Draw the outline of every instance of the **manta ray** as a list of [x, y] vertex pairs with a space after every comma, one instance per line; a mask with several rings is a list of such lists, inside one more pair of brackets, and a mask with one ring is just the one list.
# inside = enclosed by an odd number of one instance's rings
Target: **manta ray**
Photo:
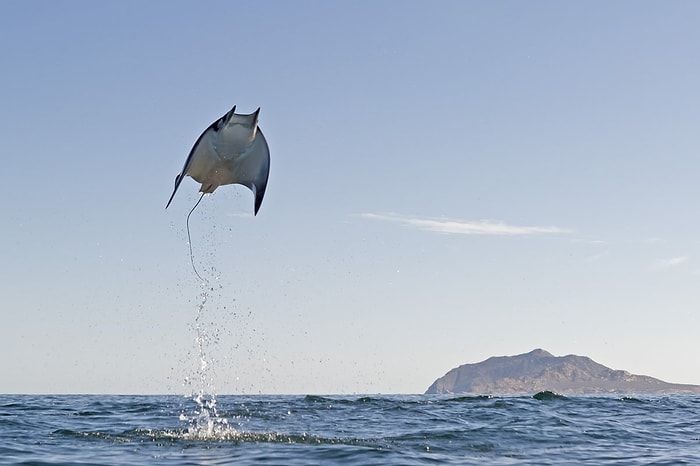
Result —
[[239, 184], [247, 187], [253, 192], [255, 199], [254, 214], [257, 215], [264, 196], [269, 174], [270, 159], [268, 143], [258, 125], [259, 108], [251, 114], [237, 114], [235, 105], [231, 110], [210, 125], [197, 139], [186, 160], [181, 173], [176, 176], [174, 189], [166, 206], [167, 210], [184, 177], [189, 176], [201, 184], [200, 191], [202, 195], [214, 192], [220, 185]]

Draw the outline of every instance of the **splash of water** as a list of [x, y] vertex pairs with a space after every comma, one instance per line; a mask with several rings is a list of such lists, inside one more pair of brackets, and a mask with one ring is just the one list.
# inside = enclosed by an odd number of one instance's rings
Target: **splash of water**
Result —
[[[204, 197], [203, 192], [188, 214], [186, 220], [187, 237], [191, 264], [194, 273], [199, 280], [201, 287], [194, 326], [196, 334], [195, 342], [197, 346], [199, 365], [195, 377], [185, 377], [183, 385], [191, 391], [189, 396], [196, 406], [190, 414], [181, 413], [180, 420], [188, 422], [188, 434], [195, 437], [202, 437], [206, 438], [216, 434], [221, 425], [227, 425], [227, 420], [219, 416], [216, 407], [216, 391], [214, 385], [214, 362], [209, 350], [213, 340], [205, 322], [205, 316], [210, 295], [214, 290], [210, 285], [209, 280], [201, 276], [195, 264], [190, 228], [190, 218]], [[213, 276], [218, 279], [215, 270], [212, 266]]]
[[[206, 316], [208, 307], [207, 305], [216, 289], [211, 286], [208, 279], [202, 279], [200, 283], [201, 289], [194, 326], [196, 333], [195, 341], [197, 346], [199, 364], [195, 377], [185, 377], [184, 385], [190, 389], [190, 398], [196, 405], [190, 414], [181, 413], [180, 419], [188, 423], [187, 430], [190, 437], [200, 439], [215, 439], [227, 435], [231, 429], [226, 418], [219, 415], [217, 411], [216, 389], [214, 384], [215, 374], [214, 360], [211, 354], [211, 346], [218, 342], [218, 333], [207, 325]], [[216, 270], [212, 266], [211, 270], [217, 280]]]
[[[187, 398], [194, 403], [179, 418], [187, 423], [188, 432], [191, 436], [208, 438], [212, 436], [219, 438], [237, 431], [229, 425], [229, 421], [218, 412], [215, 382], [216, 370], [218, 363], [213, 355], [221, 353], [217, 351], [221, 336], [225, 340], [236, 335], [234, 350], [238, 350], [242, 339], [254, 340], [259, 344], [259, 335], [254, 327], [249, 333], [252, 312], [243, 315], [237, 308], [236, 299], [226, 295], [219, 271], [214, 265], [219, 258], [217, 251], [223, 235], [231, 235], [231, 227], [227, 231], [217, 228], [217, 221], [212, 217], [207, 218], [207, 234], [197, 237], [195, 248], [193, 248], [189, 222], [203, 196], [200, 197], [187, 216], [187, 238], [192, 269], [199, 282], [199, 292], [196, 304], [197, 312], [192, 328], [195, 334], [196, 354], [190, 353], [191, 361], [196, 361], [197, 369], [193, 369], [191, 377], [185, 377], [184, 386], [189, 394]], [[236, 351], [224, 351], [221, 361], [223, 368], [235, 366], [232, 362]], [[239, 373], [227, 379], [228, 383], [238, 383]], [[249, 360], [256, 356], [252, 348], [247, 351]], [[200, 216], [208, 216], [200, 209], [196, 214]], [[230, 238], [226, 238], [226, 244], [230, 243]]]

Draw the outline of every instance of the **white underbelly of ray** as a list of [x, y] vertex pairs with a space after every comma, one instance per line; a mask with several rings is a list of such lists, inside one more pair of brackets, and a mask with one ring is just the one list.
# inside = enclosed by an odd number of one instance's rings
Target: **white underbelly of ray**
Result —
[[269, 150], [265, 138], [257, 125], [258, 110], [250, 115], [235, 114], [235, 108], [208, 127], [197, 140], [180, 175], [176, 178], [175, 187], [166, 207], [170, 204], [183, 178], [189, 176], [201, 184], [200, 193], [213, 193], [219, 186], [237, 184], [245, 186], [251, 190], [255, 196], [253, 213], [257, 214], [264, 195], [269, 173]]

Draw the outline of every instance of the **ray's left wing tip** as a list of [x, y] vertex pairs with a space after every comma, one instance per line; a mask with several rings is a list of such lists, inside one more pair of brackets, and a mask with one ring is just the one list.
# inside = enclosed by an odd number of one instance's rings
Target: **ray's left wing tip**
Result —
[[165, 209], [167, 210], [167, 209], [171, 203], [177, 191], [183, 175], [181, 174], [176, 175], [175, 179], [175, 183], [174, 189], [166, 205]]
[[174, 198], [175, 195], [177, 190], [177, 186], [171, 195], [166, 205], [165, 209], [167, 210], [167, 209], [171, 203]]

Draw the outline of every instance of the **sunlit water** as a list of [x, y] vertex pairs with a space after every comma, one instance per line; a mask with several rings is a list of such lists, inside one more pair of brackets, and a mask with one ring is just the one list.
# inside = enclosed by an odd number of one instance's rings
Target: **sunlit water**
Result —
[[380, 465], [442, 464], [543, 465], [659, 465], [700, 464], [700, 396], [632, 397], [573, 397], [538, 400], [532, 397], [367, 396], [218, 396], [216, 411], [207, 422], [192, 423], [191, 413], [201, 408], [191, 397], [167, 396], [91, 396], [0, 395], [0, 464], [53, 465], [84, 464], [119, 465], [192, 464], [284, 465], [335, 464]]

